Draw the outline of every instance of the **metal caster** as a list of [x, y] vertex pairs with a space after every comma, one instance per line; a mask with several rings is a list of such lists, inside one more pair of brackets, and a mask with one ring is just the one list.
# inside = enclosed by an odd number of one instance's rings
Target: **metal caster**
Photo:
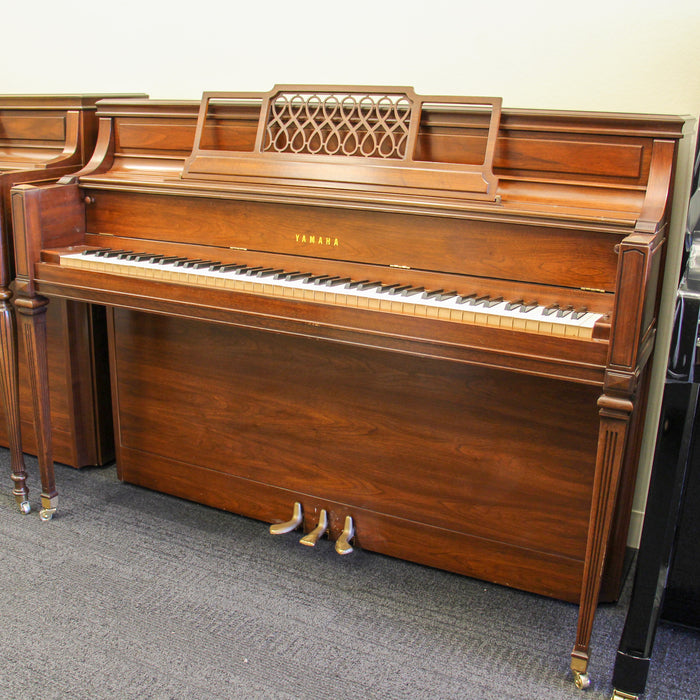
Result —
[[639, 698], [638, 694], [629, 693], [615, 689], [611, 697], [611, 700], [638, 700]]
[[587, 689], [590, 685], [590, 679], [588, 674], [574, 671], [574, 682], [577, 689], [582, 690]]
[[20, 512], [23, 514], [27, 514], [31, 512], [31, 506], [29, 502], [27, 501], [23, 501], [18, 504]]
[[46, 508], [41, 510], [39, 514], [40, 520], [46, 522], [51, 520], [56, 512], [57, 508]]

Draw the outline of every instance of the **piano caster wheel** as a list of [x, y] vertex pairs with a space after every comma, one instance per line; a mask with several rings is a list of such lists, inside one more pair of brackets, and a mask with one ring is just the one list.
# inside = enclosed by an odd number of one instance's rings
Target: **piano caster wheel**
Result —
[[590, 679], [588, 674], [574, 671], [574, 682], [577, 689], [582, 690], [587, 689], [590, 685]]
[[313, 530], [303, 537], [301, 538], [300, 543], [307, 546], [315, 546], [319, 539], [325, 534], [328, 529], [328, 519], [326, 510], [322, 509], [319, 514], [319, 518], [318, 525]]
[[57, 508], [45, 508], [40, 511], [39, 516], [40, 520], [46, 522], [51, 520], [56, 512]]
[[610, 700], [639, 700], [639, 695], [635, 694], [628, 693], [614, 689], [613, 693]]
[[353, 548], [350, 542], [354, 536], [354, 524], [351, 516], [346, 516], [343, 531], [336, 541], [335, 546], [336, 552], [340, 555], [345, 555], [353, 552]]
[[281, 523], [277, 523], [270, 525], [269, 530], [270, 534], [275, 535], [285, 534], [297, 529], [302, 523], [303, 519], [302, 506], [298, 501], [294, 503], [292, 518], [289, 521]]
[[23, 514], [27, 514], [31, 512], [31, 506], [29, 502], [27, 501], [23, 501], [18, 504], [20, 512]]

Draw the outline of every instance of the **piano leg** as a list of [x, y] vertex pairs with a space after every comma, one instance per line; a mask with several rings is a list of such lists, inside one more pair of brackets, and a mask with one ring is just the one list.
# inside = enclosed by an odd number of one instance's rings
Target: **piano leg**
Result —
[[11, 302], [12, 293], [6, 286], [0, 289], [0, 381], [3, 402], [7, 423], [12, 472], [11, 478], [14, 483], [12, 492], [22, 513], [29, 513], [31, 509], [28, 498], [28, 490], [26, 484], [26, 472], [22, 449], [20, 411], [16, 322]]
[[629, 420], [633, 409], [633, 403], [627, 398], [604, 395], [599, 400], [600, 428], [586, 553], [580, 602], [576, 641], [572, 653], [571, 668], [574, 674], [576, 686], [580, 689], [586, 688], [590, 683], [587, 672], [589, 660], [589, 648], [593, 622], [599, 597], [606, 550], [615, 507]]
[[37, 446], [37, 456], [39, 464], [42, 489], [40, 518], [45, 521], [52, 519], [57, 507], [57, 493], [55, 485], [54, 468], [51, 447], [51, 433], [46, 329], [46, 314], [48, 299], [38, 296], [30, 297], [18, 296], [15, 300], [26, 348], [32, 397]]

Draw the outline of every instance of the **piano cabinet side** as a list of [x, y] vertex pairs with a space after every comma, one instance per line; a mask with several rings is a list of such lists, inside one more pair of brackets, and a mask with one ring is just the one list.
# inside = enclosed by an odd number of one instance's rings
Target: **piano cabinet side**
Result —
[[[34, 263], [38, 261], [42, 246], [49, 244], [68, 245], [84, 239], [85, 227], [84, 207], [76, 186], [57, 186], [37, 187], [30, 185], [19, 185], [11, 192], [11, 200], [15, 235], [16, 291], [14, 302], [18, 313], [19, 331], [22, 335], [27, 356], [36, 439], [36, 448], [42, 488], [40, 518], [50, 520], [57, 509], [58, 494], [56, 489], [52, 454], [46, 330], [46, 314], [48, 299], [36, 293], [34, 282]], [[9, 370], [15, 377], [18, 373], [16, 347], [9, 346], [6, 333], [0, 339], [5, 360], [16, 364]], [[11, 413], [19, 414], [19, 406], [11, 406]], [[18, 395], [15, 391], [9, 398], [18, 402]]]
[[[621, 242], [618, 252], [619, 257], [616, 287], [616, 296], [603, 392], [598, 402], [600, 426], [576, 640], [572, 653], [571, 666], [577, 687], [584, 688], [589, 684], [587, 673], [590, 654], [590, 641], [596, 605], [599, 599], [603, 574], [618, 496], [628, 501], [628, 484], [622, 484], [623, 469], [629, 449], [638, 454], [639, 431], [643, 422], [635, 413], [645, 410], [646, 378], [654, 344], [660, 284], [660, 272], [665, 250], [667, 200], [662, 201], [657, 191], [649, 194], [659, 218], [655, 224], [641, 220], [636, 231]], [[672, 160], [666, 162], [669, 168], [667, 177], [655, 178], [668, 186], [671, 180]], [[653, 210], [650, 204], [645, 211]]]

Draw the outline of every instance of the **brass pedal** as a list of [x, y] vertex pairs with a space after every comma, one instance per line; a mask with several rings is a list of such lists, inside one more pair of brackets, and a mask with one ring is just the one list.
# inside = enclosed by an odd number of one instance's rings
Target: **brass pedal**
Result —
[[326, 509], [322, 509], [319, 514], [319, 518], [318, 525], [313, 530], [303, 537], [301, 538], [300, 543], [307, 546], [315, 546], [318, 540], [325, 534], [328, 529], [328, 518]]
[[336, 541], [335, 546], [336, 552], [340, 555], [345, 555], [353, 552], [353, 548], [350, 542], [354, 537], [355, 534], [353, 520], [351, 516], [346, 516], [342, 533], [340, 535]]
[[285, 534], [297, 529], [302, 524], [303, 520], [302, 506], [300, 502], [294, 502], [292, 518], [289, 521], [281, 523], [277, 523], [270, 525], [269, 530], [270, 534], [275, 535]]

